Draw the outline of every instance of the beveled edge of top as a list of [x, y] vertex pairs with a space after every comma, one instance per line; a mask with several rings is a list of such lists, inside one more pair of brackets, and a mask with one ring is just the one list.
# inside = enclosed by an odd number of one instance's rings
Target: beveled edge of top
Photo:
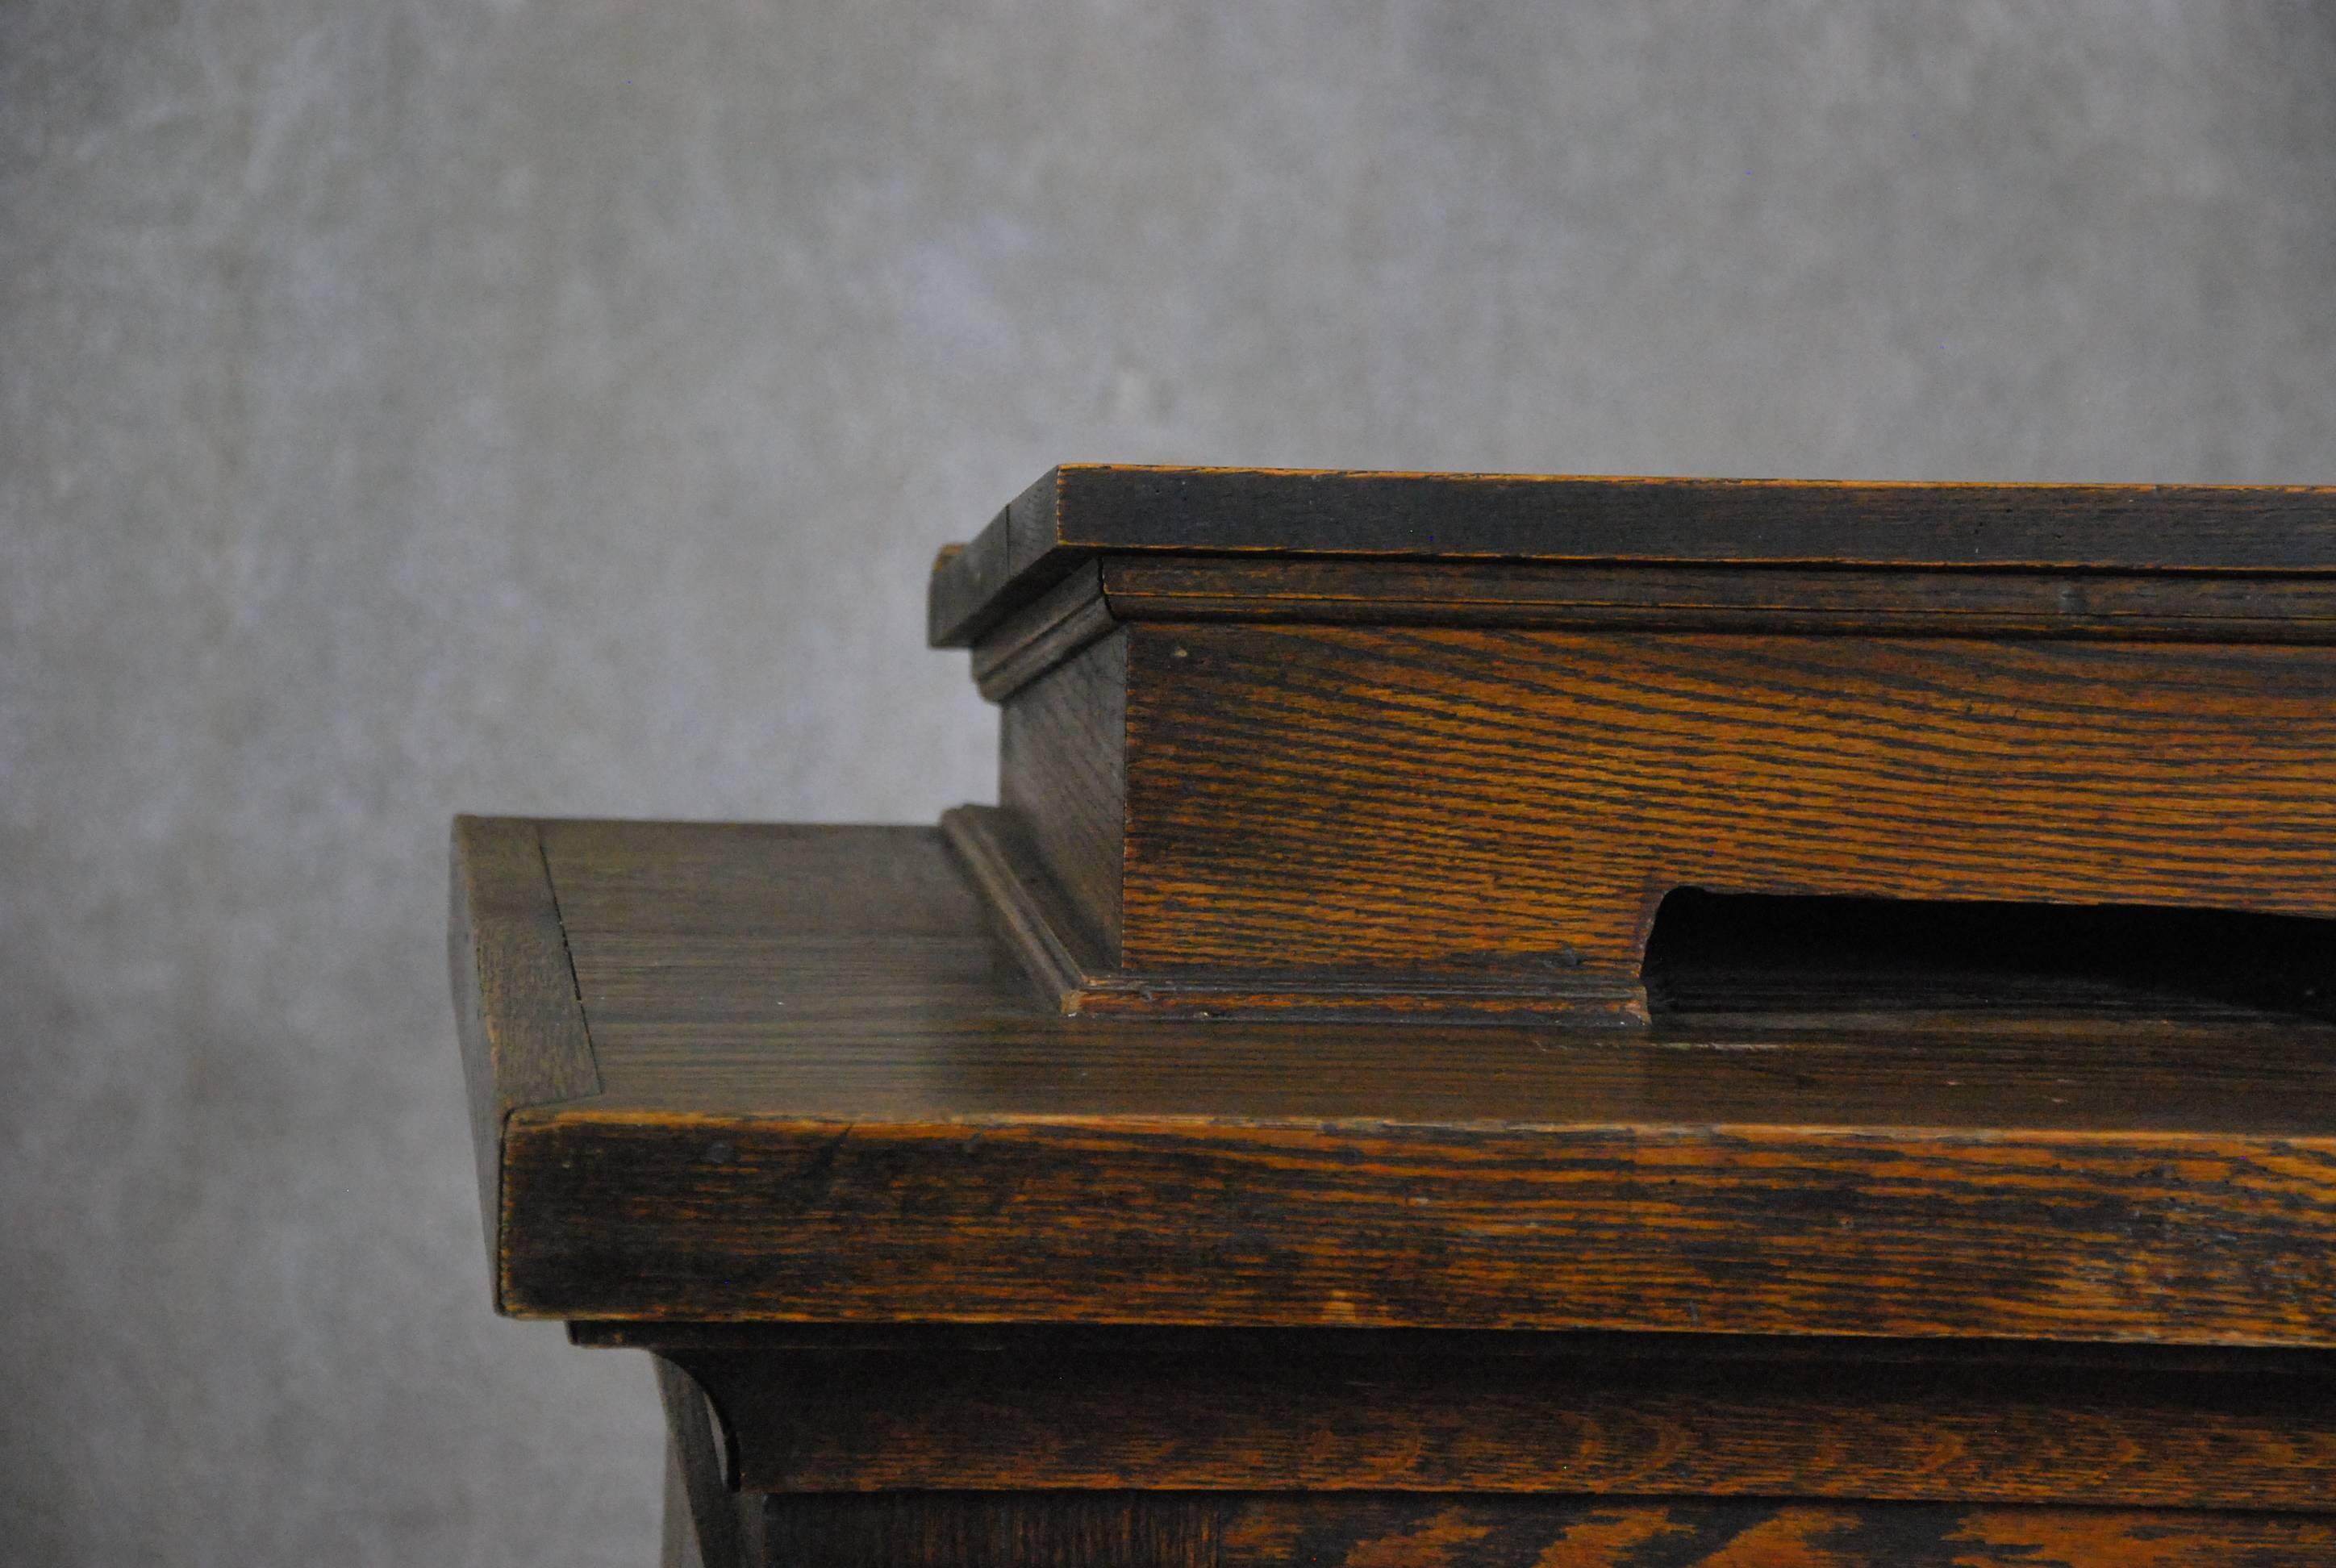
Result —
[[1105, 552], [1724, 566], [1819, 566], [2115, 572], [2336, 573], [2336, 486], [1940, 482], [1549, 475], [1066, 464], [1052, 469], [1006, 507], [971, 542], [942, 550], [929, 585], [929, 637], [933, 647], [965, 647], [1082, 561]]

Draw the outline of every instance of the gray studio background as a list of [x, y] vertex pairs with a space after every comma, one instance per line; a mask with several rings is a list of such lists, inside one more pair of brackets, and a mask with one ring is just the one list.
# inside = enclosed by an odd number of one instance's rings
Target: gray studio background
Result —
[[2336, 28], [2324, 10], [2157, 5], [1930, 5], [852, 4], [0, 0], [0, 1556], [14, 1563], [649, 1563], [661, 1459], [646, 1364], [491, 1317], [443, 967], [444, 823], [453, 810], [917, 821], [990, 792], [994, 723], [954, 657], [920, 647], [927, 562], [1056, 459], [1916, 478], [2336, 482]]

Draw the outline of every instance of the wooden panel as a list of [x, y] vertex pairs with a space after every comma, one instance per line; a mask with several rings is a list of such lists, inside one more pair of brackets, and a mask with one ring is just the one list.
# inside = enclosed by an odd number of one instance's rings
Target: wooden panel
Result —
[[1544, 975], [1552, 991], [1634, 982], [1657, 901], [1680, 884], [1741, 892], [2175, 904], [2306, 914], [2336, 914], [2336, 651], [2329, 648], [1393, 628], [1151, 624], [1131, 627], [1124, 961], [1130, 969], [1442, 970]]
[[536, 823], [459, 816], [453, 823], [450, 881], [449, 955], [454, 1009], [470, 1104], [483, 1229], [492, 1261], [500, 1256], [501, 1133], [511, 1108], [591, 1096], [601, 1087]]
[[2073, 1016], [1806, 1019], [1677, 1016], [1630, 1040], [1504, 1027], [1100, 1022], [1049, 1016], [1036, 1006], [932, 831], [554, 823], [544, 833], [606, 1087], [599, 1100], [513, 1113], [507, 1147], [506, 1307], [527, 1315], [656, 1319], [939, 1319], [1887, 1332], [2323, 1344], [2334, 1339], [2336, 1028], [2242, 1012], [2216, 1021]]
[[2336, 1527], [2324, 1518], [2272, 1514], [1750, 1502], [1588, 1503], [1570, 1500], [1387, 1498], [1367, 1502], [1338, 1495], [1246, 1499], [1226, 1507], [1220, 1562], [1224, 1568], [1298, 1563], [1378, 1568], [2300, 1568], [2336, 1562]]
[[2336, 570], [2336, 490], [2306, 487], [1932, 484], [1226, 470], [1065, 465], [1042, 477], [963, 550], [943, 559], [930, 581], [930, 631], [935, 645], [964, 644], [1097, 553], [1238, 553], [1572, 561], [1831, 563], [1889, 568], [2001, 566], [2117, 570]]
[[765, 1501], [768, 1563], [775, 1568], [1217, 1568], [1217, 1505], [1207, 1498], [1141, 1493], [1050, 1495], [1007, 1494], [773, 1497]]
[[1124, 794], [1125, 635], [1116, 631], [1094, 641], [1015, 692], [1001, 709], [1000, 807], [1016, 818], [1076, 923], [1065, 936], [1075, 949], [1101, 964], [1116, 964], [1120, 949], [1122, 849]]
[[2336, 1504], [2336, 1380], [2324, 1359], [2300, 1372], [2291, 1354], [2225, 1352], [2205, 1364], [2144, 1348], [1992, 1347], [1964, 1356], [1879, 1340], [1732, 1340], [1706, 1336], [1417, 1335], [1371, 1331], [1239, 1333], [927, 1329], [894, 1348], [754, 1348], [747, 1335], [664, 1349], [704, 1383], [725, 1416], [745, 1488], [777, 1491], [1183, 1488], [1478, 1491], [1651, 1495], [1692, 1494], [1893, 1500], [2321, 1509]]

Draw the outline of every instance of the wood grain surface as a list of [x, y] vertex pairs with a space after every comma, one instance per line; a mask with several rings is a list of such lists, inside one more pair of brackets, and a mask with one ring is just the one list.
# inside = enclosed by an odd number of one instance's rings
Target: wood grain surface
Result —
[[938, 1125], [756, 1116], [709, 1126], [582, 1103], [554, 1113], [515, 1113], [508, 1143], [504, 1300], [524, 1315], [1357, 1324], [2140, 1337], [2236, 1343], [2326, 1344], [2336, 1303], [2336, 1147], [2316, 1138], [2261, 1149], [2214, 1136], [1971, 1132], [1879, 1135], [1864, 1130], [1200, 1125], [1131, 1118], [1105, 1125], [952, 1122]]
[[[537, 823], [529, 821], [464, 817], [454, 820], [450, 878], [449, 957], [458, 1038], [465, 1072], [484, 1233], [492, 1263], [501, 1257], [502, 1137], [505, 1118], [514, 1107], [589, 1096], [601, 1087]], [[501, 1271], [498, 1261], [492, 1273], [499, 1289]]]
[[933, 831], [550, 823], [540, 828], [600, 1066], [599, 1097], [512, 1111], [504, 1146], [503, 1302], [520, 1315], [655, 1320], [890, 1320], [1708, 1329], [2326, 1345], [2336, 1304], [2336, 1029], [2281, 1016], [1809, 1019], [1680, 1015], [1627, 1042], [1526, 1028], [1093, 1022], [1040, 1011]]
[[[1045, 1005], [1069, 1017], [1143, 1018], [1164, 1016], [1317, 1020], [1352, 1017], [1380, 1023], [1419, 1019], [1626, 1027], [1647, 1021], [1650, 995], [1638, 977], [1599, 980], [1569, 975], [1561, 992], [1540, 972], [1495, 968], [1487, 971], [1393, 966], [1328, 968], [1190, 966], [1130, 970], [1111, 955], [1119, 950], [1121, 841], [1114, 810], [1111, 833], [1082, 833], [1058, 824], [1043, 846], [1027, 811], [966, 805], [943, 813], [941, 833], [987, 905], [990, 926], [1000, 934]], [[1076, 803], [1036, 791], [1014, 793], [1070, 813]], [[1071, 891], [1075, 879], [1084, 885], [1085, 897]]]
[[2336, 570], [2336, 491], [2315, 487], [1942, 484], [1198, 469], [1077, 464], [1050, 470], [967, 546], [939, 562], [930, 583], [930, 634], [936, 646], [965, 645], [1096, 555], [1247, 554], [1575, 562], [1826, 564], [1881, 568], [2008, 568], [2136, 572], [2201, 570], [2309, 573]]
[[769, 1497], [770, 1563], [793, 1568], [1236, 1568], [1316, 1564], [1361, 1568], [2306, 1568], [2336, 1561], [2336, 1525], [2326, 1518], [2263, 1514], [1694, 1500], [1606, 1501], [1556, 1498], [1012, 1492]]
[[1224, 1567], [1295, 1563], [1399, 1568], [2303, 1568], [2336, 1561], [2336, 1522], [2294, 1515], [1905, 1505], [1838, 1505], [1793, 1502], [1655, 1501], [1632, 1504], [1513, 1498], [1457, 1501], [1404, 1496], [1365, 1502], [1346, 1496], [1319, 1495], [1249, 1499], [1225, 1508], [1217, 1562]]
[[1060, 937], [1092, 967], [1114, 967], [1119, 964], [1125, 803], [1126, 637], [1114, 632], [1087, 644], [1021, 689], [1001, 715], [1000, 803], [1026, 835], [1036, 870], [1061, 894]]
[[949, 823], [998, 901], [1034, 979], [1068, 1012], [1304, 1017], [1567, 1015], [1574, 1022], [1643, 1018], [1642, 951], [1658, 905], [1673, 889], [2331, 912], [2317, 853], [2330, 829], [2336, 578], [1831, 571], [1706, 568], [1554, 569], [1501, 563], [1109, 557], [1063, 583], [980, 646], [986, 691], [1004, 698], [1001, 817], [968, 807]]
[[1681, 885], [1738, 892], [2166, 905], [2336, 915], [2336, 649], [2315, 647], [2077, 643], [1160, 623], [1129, 628], [1123, 961], [1130, 970], [1447, 971], [1543, 977], [1553, 991], [1633, 985], [1659, 901]]
[[1421, 1334], [1387, 1331], [920, 1330], [891, 1342], [639, 1328], [623, 1339], [655, 1343], [704, 1384], [725, 1416], [745, 1488], [770, 1491], [1063, 1489], [1443, 1490], [1626, 1495], [1688, 1495], [2321, 1510], [2336, 1502], [2336, 1362], [2291, 1352], [2169, 1353], [2151, 1347], [1910, 1346], [1891, 1341], [1615, 1335]]
[[974, 648], [970, 662], [978, 689], [989, 700], [997, 703], [1114, 628], [1118, 621], [1103, 592], [1100, 569], [1091, 565], [1075, 571], [1006, 621]]
[[1212, 1499], [1170, 1493], [1037, 1494], [1009, 1492], [967, 1495], [910, 1494], [775, 1497], [764, 1500], [770, 1568], [1220, 1568], [1219, 1509]]

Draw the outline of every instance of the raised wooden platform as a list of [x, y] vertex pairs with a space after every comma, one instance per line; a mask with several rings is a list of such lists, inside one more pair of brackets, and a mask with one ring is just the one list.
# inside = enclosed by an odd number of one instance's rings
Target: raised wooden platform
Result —
[[1646, 1022], [1645, 948], [1664, 899], [1683, 889], [1747, 895], [2150, 906], [2336, 919], [2336, 490], [2187, 487], [1922, 485], [1077, 467], [1054, 470], [971, 543], [940, 557], [929, 587], [933, 640], [970, 647], [976, 683], [1003, 710], [999, 809], [954, 812], [945, 823], [1036, 982], [1064, 1012], [1290, 1018], [1492, 1018], [1630, 1027]]

